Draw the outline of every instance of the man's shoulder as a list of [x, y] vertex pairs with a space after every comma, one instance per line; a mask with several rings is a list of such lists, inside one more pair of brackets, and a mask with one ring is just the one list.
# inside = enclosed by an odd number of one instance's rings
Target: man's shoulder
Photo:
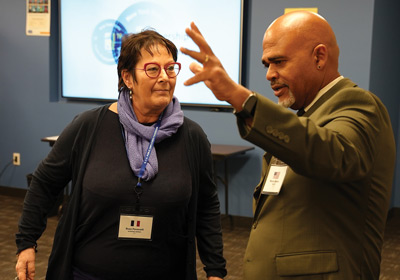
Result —
[[367, 90], [358, 86], [357, 84], [348, 78], [343, 78], [328, 91], [322, 99], [329, 100], [334, 100], [338, 101], [347, 102], [350, 100], [366, 100], [373, 101], [376, 97], [374, 94]]

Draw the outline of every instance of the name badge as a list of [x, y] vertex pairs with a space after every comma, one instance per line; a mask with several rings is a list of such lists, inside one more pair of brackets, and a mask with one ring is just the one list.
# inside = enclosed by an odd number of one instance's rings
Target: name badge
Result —
[[262, 191], [262, 194], [273, 195], [278, 195], [280, 192], [284, 179], [285, 178], [288, 166], [285, 163], [274, 157], [273, 157], [271, 161], [271, 163], [267, 178], [265, 181]]
[[151, 241], [152, 235], [152, 230], [154, 214], [154, 210], [150, 208], [142, 207], [126, 207], [121, 207], [120, 213], [120, 217], [118, 239], [138, 239], [147, 240]]

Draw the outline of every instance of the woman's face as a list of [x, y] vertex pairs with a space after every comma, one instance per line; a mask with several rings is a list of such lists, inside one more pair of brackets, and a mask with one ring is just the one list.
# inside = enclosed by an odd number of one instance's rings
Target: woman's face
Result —
[[[175, 62], [172, 56], [164, 46], [160, 45], [156, 45], [151, 50], [152, 54], [143, 49], [142, 49], [140, 58], [135, 67], [135, 71], [136, 81], [134, 81], [132, 75], [127, 71], [123, 71], [124, 82], [132, 92], [132, 100], [133, 108], [139, 122], [143, 123], [147, 123], [156, 121], [161, 113], [168, 105], [172, 99], [176, 83], [176, 77], [170, 78], [163, 69], [166, 64]], [[158, 63], [161, 67], [161, 72], [157, 78], [152, 78], [148, 77], [145, 71], [139, 69], [144, 69], [145, 63]]]

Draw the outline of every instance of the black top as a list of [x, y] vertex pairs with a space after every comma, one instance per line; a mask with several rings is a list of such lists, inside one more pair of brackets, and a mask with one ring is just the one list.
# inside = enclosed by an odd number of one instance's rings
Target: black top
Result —
[[[46, 216], [65, 187], [67, 183], [71, 181], [71, 193], [68, 204], [60, 220], [55, 234], [52, 252], [49, 261], [46, 279], [70, 280], [72, 276], [72, 269], [77, 241], [83, 237], [76, 234], [85, 232], [80, 229], [80, 216], [81, 200], [83, 193], [83, 184], [88, 162], [97, 141], [96, 137], [103, 123], [103, 119], [109, 113], [108, 104], [79, 114], [62, 132], [48, 155], [39, 165], [35, 171], [25, 199], [21, 218], [19, 222], [19, 231], [16, 235], [17, 252], [36, 245], [36, 241], [44, 231], [46, 224]], [[185, 262], [185, 280], [196, 280], [196, 242], [199, 255], [203, 263], [207, 276], [217, 276], [222, 277], [226, 276], [225, 261], [222, 255], [222, 240], [219, 205], [218, 197], [212, 174], [212, 158], [209, 143], [205, 134], [198, 124], [185, 117], [183, 125], [178, 129], [177, 138], [166, 139], [157, 145], [173, 145], [165, 141], [181, 140], [186, 154], [191, 181], [191, 193], [186, 220], [187, 244], [187, 250]], [[162, 146], [157, 151], [164, 160], [159, 165], [163, 168], [170, 168], [157, 174], [162, 176], [174, 175], [176, 155], [163, 157]], [[92, 236], [96, 236], [96, 232], [88, 227], [91, 232]], [[120, 131], [112, 135], [122, 135]], [[111, 255], [109, 258], [110, 262], [115, 256]], [[144, 192], [143, 201], [147, 198]], [[126, 193], [132, 194], [128, 189]], [[168, 161], [166, 165], [164, 159]]]
[[133, 189], [137, 182], [137, 178], [130, 168], [119, 124], [118, 115], [110, 111], [105, 116], [100, 125], [93, 148], [88, 160], [87, 169], [84, 176], [80, 207], [80, 212], [76, 236], [76, 242], [74, 260], [74, 265], [84, 272], [106, 279], [123, 279], [127, 277], [131, 279], [161, 279], [167, 275], [171, 275], [177, 279], [183, 279], [185, 270], [188, 204], [191, 193], [191, 180], [182, 135], [178, 133], [167, 139], [155, 145], [159, 167], [159, 171], [155, 178], [147, 182], [143, 182], [143, 193], [141, 197], [141, 204], [146, 207], [151, 207], [155, 209], [152, 232], [152, 241], [138, 240], [118, 239], [120, 211], [120, 206], [133, 206], [136, 202], [136, 194]]

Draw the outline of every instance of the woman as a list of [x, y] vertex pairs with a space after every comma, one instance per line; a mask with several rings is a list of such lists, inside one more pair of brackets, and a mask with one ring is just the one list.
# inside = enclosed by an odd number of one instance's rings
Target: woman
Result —
[[26, 197], [17, 235], [18, 259], [16, 268], [19, 279], [29, 277], [33, 271], [36, 243], [46, 226], [46, 215], [67, 183], [72, 179], [72, 191], [67, 209], [59, 221], [47, 272], [47, 279], [196, 279], [196, 239], [200, 256], [204, 264], [208, 279], [221, 279], [226, 275], [225, 261], [222, 255], [222, 242], [218, 199], [215, 186], [212, 180], [212, 163], [210, 147], [205, 134], [197, 124], [183, 116], [178, 100], [173, 95], [177, 76], [181, 67], [177, 60], [177, 50], [174, 44], [154, 31], [148, 30], [140, 33], [128, 35], [123, 39], [118, 65], [120, 95], [118, 102], [85, 112], [77, 116], [63, 131], [47, 157], [36, 170]]

